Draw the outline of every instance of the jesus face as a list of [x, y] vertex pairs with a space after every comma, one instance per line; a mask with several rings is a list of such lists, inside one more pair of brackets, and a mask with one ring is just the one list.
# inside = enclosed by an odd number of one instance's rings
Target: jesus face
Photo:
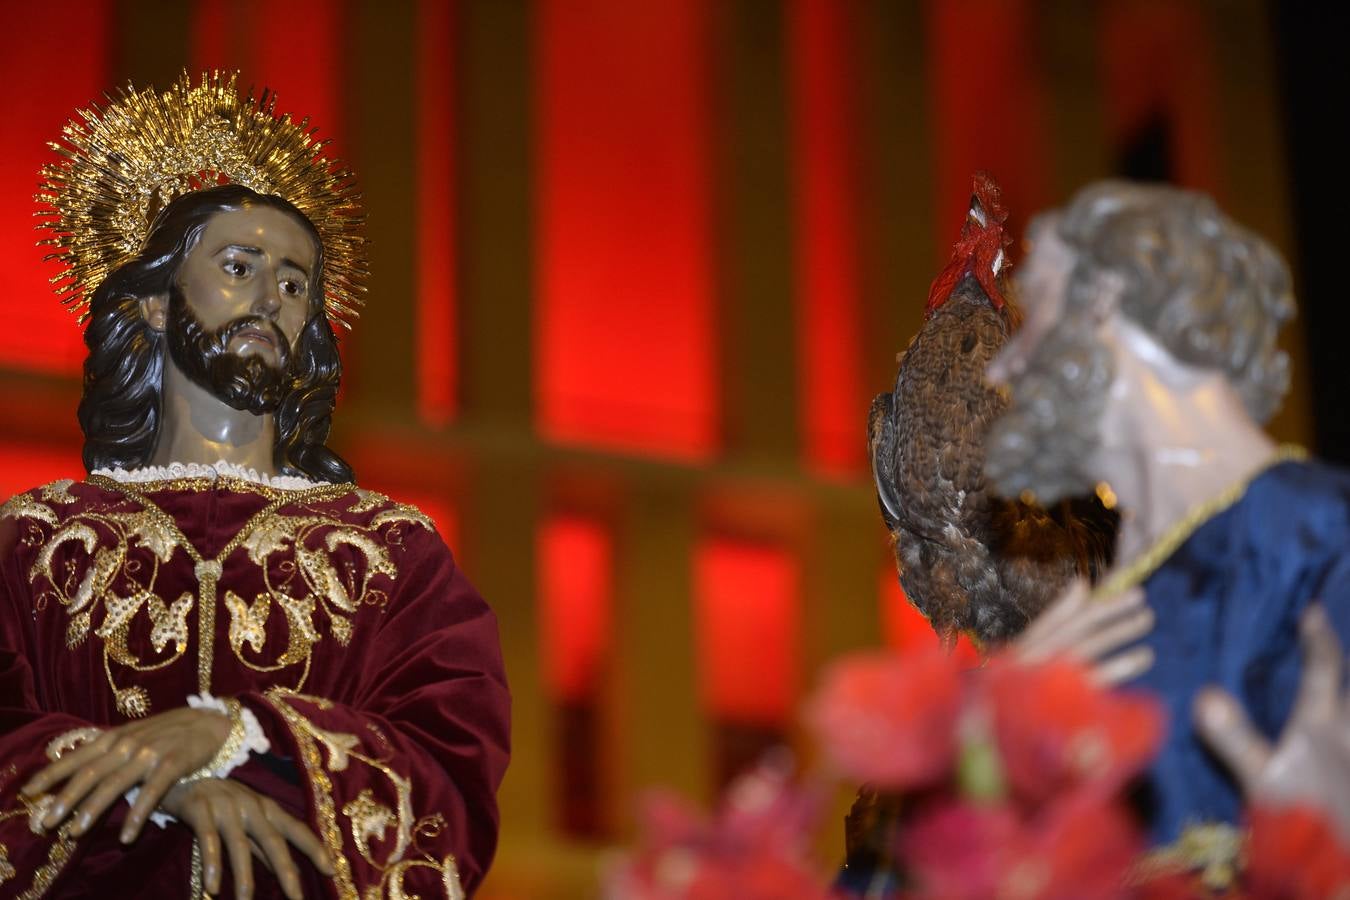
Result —
[[258, 414], [275, 411], [285, 390], [291, 356], [314, 303], [318, 250], [306, 226], [287, 213], [267, 207], [252, 207], [215, 214], [186, 256], [170, 293], [167, 329], [170, 355], [185, 375], [234, 408]]

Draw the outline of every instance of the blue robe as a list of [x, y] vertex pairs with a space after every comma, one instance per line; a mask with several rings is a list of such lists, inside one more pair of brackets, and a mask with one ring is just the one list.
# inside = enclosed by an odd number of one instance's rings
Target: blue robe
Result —
[[1350, 652], [1350, 473], [1318, 462], [1284, 462], [1271, 467], [1253, 479], [1241, 499], [1200, 526], [1143, 584], [1148, 602], [1157, 616], [1156, 627], [1145, 641], [1157, 654], [1152, 669], [1134, 683], [1161, 696], [1169, 714], [1169, 733], [1141, 788], [1141, 799], [1155, 844], [1171, 844], [1190, 823], [1239, 821], [1242, 799], [1233, 778], [1200, 742], [1192, 724], [1192, 704], [1198, 689], [1213, 683], [1237, 696], [1256, 727], [1273, 740], [1280, 734], [1291, 711], [1302, 671], [1298, 621], [1310, 601], [1322, 601], [1345, 649]]

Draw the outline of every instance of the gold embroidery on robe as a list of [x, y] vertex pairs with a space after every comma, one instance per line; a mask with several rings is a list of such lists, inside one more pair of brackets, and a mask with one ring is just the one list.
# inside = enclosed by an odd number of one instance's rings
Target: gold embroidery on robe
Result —
[[[403, 883], [409, 871], [415, 868], [431, 869], [439, 875], [446, 900], [465, 900], [454, 855], [437, 858], [418, 846], [419, 838], [436, 838], [445, 827], [443, 816], [435, 813], [416, 819], [412, 804], [413, 786], [410, 780], [398, 774], [377, 756], [364, 754], [360, 739], [354, 735], [325, 730], [312, 722], [288, 701], [303, 700], [322, 709], [332, 707], [328, 701], [279, 687], [267, 690], [266, 697], [285, 720], [297, 742], [310, 784], [321, 833], [338, 870], [334, 878], [340, 900], [412, 900]], [[371, 788], [364, 788], [340, 810], [357, 853], [380, 874], [380, 881], [357, 890], [350, 862], [345, 856], [343, 830], [334, 804], [332, 780], [327, 773], [345, 771], [353, 761], [379, 772], [395, 796], [393, 807], [380, 801]], [[373, 845], [391, 845], [382, 855]]]
[[76, 498], [69, 493], [69, 489], [75, 482], [71, 479], [61, 479], [43, 486], [41, 490], [41, 499], [46, 502], [67, 505], [76, 502]]
[[30, 888], [17, 896], [16, 900], [38, 900], [46, 895], [73, 855], [77, 841], [70, 836], [69, 831], [73, 823], [69, 822], [60, 828], [57, 837], [49, 849], [47, 862], [37, 870]]
[[[17, 895], [16, 900], [37, 900], [45, 896], [72, 856], [77, 842], [69, 833], [74, 821], [69, 821], [59, 829], [48, 850], [47, 861], [35, 871], [29, 888]], [[35, 799], [22, 798], [23, 808], [0, 812], [0, 821], [22, 817], [29, 819], [30, 830], [37, 834], [45, 834], [35, 824], [54, 800], [53, 796], [45, 795]], [[17, 876], [17, 872], [9, 862], [6, 847], [0, 843], [0, 884]]]
[[267, 593], [259, 594], [250, 606], [233, 591], [226, 591], [225, 602], [231, 618], [228, 635], [230, 644], [235, 654], [240, 655], [246, 642], [256, 653], [261, 651], [265, 641], [265, 623], [270, 612], [271, 598]]
[[[345, 647], [353, 637], [354, 617], [362, 605], [384, 606], [388, 596], [374, 579], [396, 580], [399, 574], [388, 548], [401, 545], [404, 526], [434, 528], [432, 521], [417, 509], [350, 485], [324, 485], [299, 491], [281, 491], [230, 479], [229, 489], [259, 493], [269, 500], [212, 559], [204, 559], [179, 528], [141, 489], [166, 490], [165, 482], [136, 487], [94, 475], [89, 482], [121, 497], [70, 513], [59, 508], [76, 502], [68, 479], [10, 499], [0, 510], [25, 526], [24, 545], [39, 548], [28, 574], [34, 586], [34, 609], [41, 613], [54, 600], [67, 614], [66, 646], [77, 649], [92, 635], [102, 641], [105, 674], [119, 712], [132, 718], [152, 711], [148, 693], [139, 686], [118, 684], [110, 662], [143, 673], [178, 663], [189, 645], [189, 615], [197, 608], [199, 688], [209, 691], [215, 635], [216, 591], [227, 559], [241, 547], [262, 575], [263, 591], [248, 600], [229, 590], [220, 598], [230, 618], [226, 641], [238, 662], [257, 672], [272, 672], [300, 664], [294, 687], [299, 690], [307, 680], [313, 647], [324, 638], [314, 616], [320, 612], [333, 639]], [[161, 568], [181, 550], [194, 565], [199, 587], [168, 602], [155, 591]], [[132, 650], [127, 641], [135, 623], [148, 622], [151, 653], [147, 657]], [[267, 624], [273, 615], [282, 615], [288, 633], [284, 650], [268, 647]], [[71, 546], [87, 560], [82, 568], [72, 560], [57, 568], [58, 553]], [[210, 479], [188, 479], [172, 489], [196, 489], [213, 485]], [[366, 525], [346, 520], [352, 513], [373, 514]], [[346, 508], [325, 509], [318, 504], [335, 502]]]
[[22, 493], [12, 497], [0, 506], [0, 518], [11, 518], [18, 520], [25, 518], [32, 518], [37, 519], [54, 528], [59, 524], [59, 519], [54, 512], [46, 505], [37, 501], [27, 493]]

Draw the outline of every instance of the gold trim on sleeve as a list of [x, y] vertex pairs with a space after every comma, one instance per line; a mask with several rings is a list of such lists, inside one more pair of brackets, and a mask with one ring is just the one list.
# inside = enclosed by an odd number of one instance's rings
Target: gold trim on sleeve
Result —
[[77, 843], [75, 839], [71, 838], [69, 832], [74, 822], [69, 822], [60, 828], [56, 839], [49, 849], [47, 862], [36, 871], [31, 886], [16, 898], [16, 900], [39, 900], [46, 895], [62, 872], [72, 856]]
[[45, 754], [48, 760], [53, 762], [60, 759], [64, 754], [98, 738], [104, 733], [103, 729], [95, 727], [81, 727], [61, 734], [50, 740], [45, 749]]
[[[323, 838], [334, 859], [337, 872], [334, 878], [340, 900], [412, 900], [403, 883], [412, 868], [430, 869], [439, 873], [446, 900], [463, 900], [465, 896], [454, 855], [438, 858], [418, 847], [419, 838], [435, 838], [445, 827], [444, 817], [437, 812], [416, 819], [412, 804], [413, 786], [410, 780], [398, 774], [384, 761], [357, 748], [364, 746], [356, 735], [328, 731], [314, 724], [292, 705], [291, 700], [300, 700], [324, 709], [332, 707], [328, 700], [274, 687], [265, 693], [268, 700], [284, 719], [295, 738], [308, 777]], [[378, 883], [356, 886], [333, 796], [334, 784], [328, 773], [346, 771], [353, 761], [378, 772], [396, 797], [393, 807], [379, 801], [370, 788], [364, 788], [341, 809], [356, 854], [381, 875]], [[371, 844], [393, 844], [382, 860]], [[420, 855], [407, 856], [410, 849]]]

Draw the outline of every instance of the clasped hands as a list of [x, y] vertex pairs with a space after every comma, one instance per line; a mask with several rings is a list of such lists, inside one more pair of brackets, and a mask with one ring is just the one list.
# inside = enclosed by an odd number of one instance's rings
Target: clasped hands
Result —
[[84, 835], [130, 788], [140, 791], [121, 829], [120, 838], [125, 845], [135, 841], [154, 809], [161, 809], [194, 829], [201, 851], [205, 889], [218, 894], [222, 876], [222, 845], [228, 850], [237, 899], [253, 896], [252, 852], [274, 872], [287, 898], [302, 900], [299, 872], [286, 844], [294, 845], [326, 876], [335, 871], [328, 853], [308, 826], [284, 811], [276, 802], [233, 780], [217, 778], [183, 780], [211, 762], [230, 732], [231, 718], [211, 709], [183, 707], [114, 728], [68, 752], [33, 776], [20, 790], [30, 798], [56, 791], [39, 822], [49, 830], [68, 822], [71, 836]]

